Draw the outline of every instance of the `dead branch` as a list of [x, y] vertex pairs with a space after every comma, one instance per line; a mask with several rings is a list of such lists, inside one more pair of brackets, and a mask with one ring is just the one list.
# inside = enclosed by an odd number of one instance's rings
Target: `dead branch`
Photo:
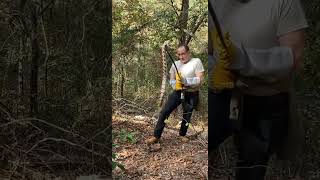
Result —
[[28, 150], [26, 151], [26, 155], [27, 154], [33, 150], [35, 148], [41, 143], [46, 141], [50, 141], [63, 142], [68, 144], [72, 146], [76, 146], [81, 148], [82, 149], [87, 151], [95, 155], [102, 156], [102, 157], [106, 157], [106, 155], [99, 153], [95, 151], [89, 149], [80, 145], [67, 140], [66, 139], [52, 138], [48, 137], [50, 138], [45, 138], [41, 140], [35, 144]]

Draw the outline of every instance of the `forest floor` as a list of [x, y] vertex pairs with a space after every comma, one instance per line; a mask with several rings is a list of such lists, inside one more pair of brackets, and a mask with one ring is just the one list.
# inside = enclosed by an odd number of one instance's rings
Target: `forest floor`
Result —
[[[124, 171], [117, 167], [113, 172], [113, 179], [125, 180], [134, 179], [141, 180], [146, 179], [150, 180], [163, 179], [178, 180], [176, 179], [195, 180], [203, 180], [207, 179], [222, 180], [230, 180], [235, 178], [235, 168], [237, 156], [232, 142], [232, 138], [228, 138], [221, 146], [216, 156], [212, 169], [212, 173], [208, 179], [208, 165], [207, 136], [206, 138], [207, 129], [202, 131], [203, 124], [194, 124], [188, 131], [190, 141], [186, 143], [181, 142], [178, 137], [178, 120], [171, 118], [167, 125], [160, 142], [154, 145], [149, 146], [145, 144], [145, 140], [152, 135], [153, 129], [153, 120], [144, 116], [124, 115], [113, 115], [113, 129], [114, 143], [116, 146], [112, 151], [117, 154], [116, 162], [124, 166]], [[282, 168], [286, 165], [272, 159], [268, 168], [268, 180], [282, 180], [284, 177], [279, 174], [288, 170], [287, 168]], [[296, 180], [300, 178], [286, 178], [292, 180]]]
[[[159, 144], [151, 146], [147, 146], [144, 141], [152, 135], [155, 119], [147, 116], [141, 116], [129, 115], [125, 113], [114, 113], [113, 120], [113, 136], [114, 142], [117, 146], [112, 151], [118, 155], [116, 161], [123, 165], [126, 170], [121, 170], [117, 167], [113, 172], [113, 179], [184, 179], [188, 180], [203, 179], [208, 179], [207, 171], [208, 173], [207, 136], [207, 124], [202, 122], [207, 122], [206, 117], [200, 117], [204, 114], [197, 112], [196, 115], [193, 125], [188, 131], [188, 135], [192, 137], [188, 143], [181, 142], [178, 137], [178, 124], [180, 117], [169, 117], [168, 127], [164, 131], [163, 136]], [[305, 133], [305, 147], [302, 155], [295, 161], [290, 162], [277, 160], [272, 156], [267, 169], [267, 179], [277, 180], [288, 179], [292, 180], [311, 179], [320, 179], [319, 166], [320, 148], [320, 134], [318, 129], [320, 126], [319, 120], [320, 116], [320, 91], [311, 90], [298, 93], [298, 108], [304, 125]], [[229, 138], [220, 148], [217, 154], [213, 167], [213, 175], [209, 179], [222, 180], [234, 179], [236, 164], [237, 154], [233, 145], [233, 139]], [[197, 132], [202, 131], [202, 127], [206, 128], [200, 135], [194, 136]]]
[[117, 162], [124, 166], [125, 170], [115, 169], [113, 173], [113, 179], [120, 179], [184, 179], [189, 180], [200, 179], [207, 179], [208, 166], [207, 149], [207, 139], [201, 135], [206, 134], [206, 130], [197, 125], [190, 126], [187, 135], [190, 139], [190, 141], [184, 144], [179, 138], [177, 125], [173, 125], [178, 121], [171, 119], [164, 131], [160, 142], [154, 145], [148, 146], [144, 142], [147, 138], [152, 136], [153, 130], [153, 120], [143, 116], [113, 115], [113, 133], [116, 138], [114, 138], [114, 143], [119, 145], [112, 150], [117, 154]]

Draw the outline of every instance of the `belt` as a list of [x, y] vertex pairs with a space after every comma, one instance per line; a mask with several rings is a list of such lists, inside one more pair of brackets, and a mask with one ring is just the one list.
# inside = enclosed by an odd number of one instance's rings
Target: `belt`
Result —
[[198, 95], [199, 93], [199, 91], [185, 91], [185, 93], [190, 94]]

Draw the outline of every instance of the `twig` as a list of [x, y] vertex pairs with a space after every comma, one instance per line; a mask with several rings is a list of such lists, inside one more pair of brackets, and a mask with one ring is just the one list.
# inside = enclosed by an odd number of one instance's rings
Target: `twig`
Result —
[[131, 107], [136, 108], [143, 111], [146, 115], [149, 110], [148, 109], [148, 108], [142, 106], [134, 102], [127, 99], [121, 98], [114, 98], [112, 101], [117, 103], [118, 102], [124, 101], [125, 102], [121, 107], [121, 108], [125, 106], [127, 106]]
[[50, 1], [44, 8], [43, 8], [39, 14], [41, 17], [43, 14], [51, 4], [53, 4], [55, 0]]
[[[20, 119], [11, 121], [7, 123], [0, 125], [0, 128], [2, 128], [9, 125], [14, 124], [20, 124], [24, 122], [32, 121], [37, 121], [45, 124], [55, 128], [64, 132], [69, 133], [75, 136], [79, 137], [83, 140], [87, 140], [88, 139], [74, 132], [72, 132], [63, 128], [58, 126], [51, 123], [49, 123], [44, 120], [39, 119], [35, 118], [26, 118], [24, 119]], [[95, 144], [98, 145], [99, 145], [103, 147], [107, 148], [109, 148], [104, 145], [105, 144], [98, 143]], [[111, 128], [111, 123], [110, 125], [106, 128]], [[28, 122], [30, 123], [32, 122]]]
[[8, 116], [10, 120], [13, 119], [12, 114], [11, 116], [12, 113], [8, 107], [2, 103], [0, 101], [0, 110], [6, 114]]
[[84, 145], [90, 141], [92, 141], [94, 138], [103, 133], [108, 129], [110, 129], [112, 125], [110, 125], [101, 131], [95, 134], [94, 136], [87, 140], [83, 143], [80, 145]]
[[7, 123], [5, 123], [0, 125], [1, 128], [9, 125], [17, 123], [17, 124], [21, 124], [22, 122], [35, 121], [41, 122], [45, 124], [60, 130], [65, 132], [78, 136], [82, 136], [80, 135], [75, 133], [60, 127], [48, 122], [47, 122], [44, 120], [39, 119], [35, 118], [26, 118], [24, 119], [20, 119], [11, 121]]
[[173, 9], [177, 17], [179, 17], [178, 11], [174, 5], [174, 4], [173, 0], [171, 0], [171, 4], [170, 5]]
[[53, 173], [55, 172], [48, 164], [48, 163], [41, 159], [41, 157], [37, 154], [33, 155], [36, 156], [42, 163], [43, 164]]
[[10, 33], [10, 37], [9, 35], [8, 38], [4, 41], [0, 50], [1, 51], [2, 51], [4, 47], [7, 42], [17, 31], [14, 31], [11, 35]]
[[54, 138], [48, 137], [50, 138], [45, 138], [41, 140], [35, 144], [27, 151], [26, 150], [26, 154], [27, 154], [33, 150], [35, 148], [41, 143], [46, 141], [50, 141], [63, 142], [68, 144], [74, 146], [80, 147], [82, 149], [92, 153], [95, 155], [102, 156], [102, 157], [106, 157], [109, 158], [106, 155], [96, 152], [80, 145], [67, 140], [66, 139]]

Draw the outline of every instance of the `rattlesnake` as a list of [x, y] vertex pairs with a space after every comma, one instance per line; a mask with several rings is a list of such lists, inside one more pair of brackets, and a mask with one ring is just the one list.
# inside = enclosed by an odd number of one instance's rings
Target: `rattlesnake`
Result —
[[162, 81], [160, 91], [160, 98], [159, 96], [158, 106], [161, 107], [163, 103], [164, 96], [166, 87], [167, 71], [167, 63], [166, 58], [165, 49], [169, 42], [170, 41], [165, 41], [161, 47], [161, 54], [162, 70]]

